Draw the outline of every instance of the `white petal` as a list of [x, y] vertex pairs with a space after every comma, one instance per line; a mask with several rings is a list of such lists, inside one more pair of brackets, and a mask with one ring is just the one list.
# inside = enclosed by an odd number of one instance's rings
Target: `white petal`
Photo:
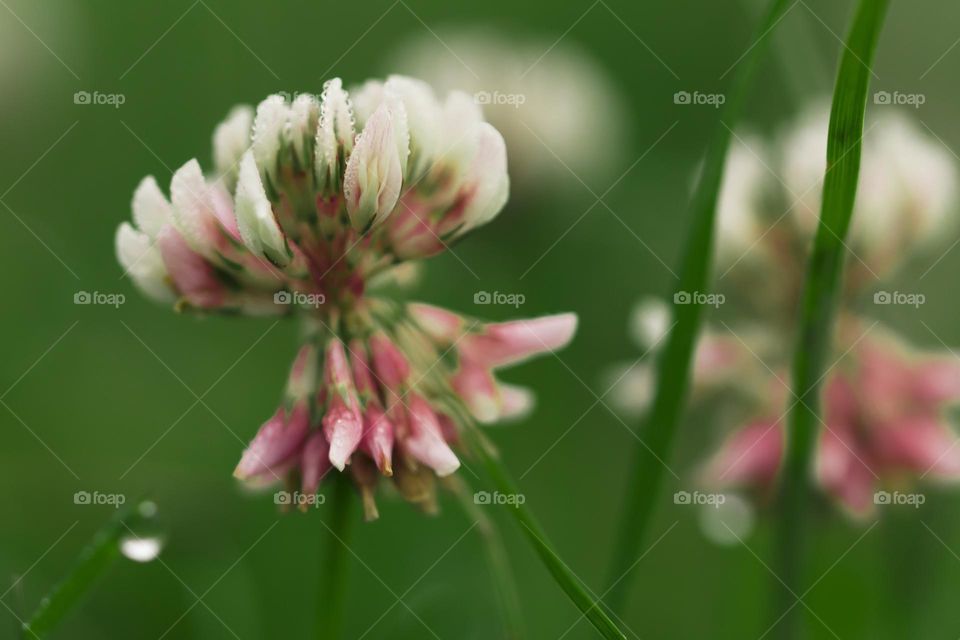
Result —
[[291, 257], [284, 234], [276, 220], [269, 200], [266, 195], [252, 151], [248, 151], [241, 159], [235, 201], [235, 212], [239, 231], [244, 245], [257, 255], [265, 257], [276, 264], [282, 266], [288, 263]]
[[160, 229], [172, 220], [172, 207], [162, 192], [153, 176], [147, 176], [140, 183], [134, 193], [132, 204], [133, 219], [138, 229], [151, 238], [155, 238]]
[[118, 227], [115, 239], [115, 246], [118, 261], [140, 290], [150, 298], [158, 302], [173, 302], [177, 296], [168, 283], [167, 272], [158, 249], [147, 234], [136, 230], [129, 224], [125, 222]]
[[173, 206], [173, 224], [194, 250], [207, 255], [213, 240], [211, 233], [215, 220], [208, 194], [208, 187], [197, 159], [192, 159], [175, 172], [171, 181], [171, 198]]
[[388, 105], [384, 104], [371, 116], [359, 138], [346, 168], [344, 182], [344, 193], [348, 212], [354, 229], [364, 231], [374, 223], [378, 223], [391, 213], [397, 202], [402, 184], [402, 170], [394, 127], [397, 121]]
[[506, 203], [509, 192], [509, 182], [507, 170], [506, 146], [500, 133], [492, 126], [485, 122], [478, 125], [477, 144], [477, 152], [472, 164], [467, 182], [474, 193], [466, 205], [463, 216], [464, 231], [483, 225], [495, 217]]
[[352, 151], [354, 142], [354, 129], [352, 108], [348, 95], [342, 88], [342, 82], [338, 77], [325, 82], [320, 108], [320, 114], [315, 147], [314, 167], [319, 190], [324, 193], [339, 190], [342, 178], [339, 174], [340, 168]]
[[440, 141], [442, 114], [440, 106], [430, 86], [422, 81], [399, 75], [394, 75], [389, 77], [384, 87], [387, 92], [396, 95], [403, 104], [409, 130], [409, 143], [411, 162], [408, 175], [415, 179], [428, 169], [433, 161]]
[[216, 174], [228, 178], [230, 185], [234, 184], [237, 172], [237, 166], [242, 155], [250, 146], [253, 109], [247, 105], [239, 105], [231, 109], [226, 119], [216, 127], [213, 137], [213, 152]]
[[290, 109], [281, 95], [271, 95], [260, 103], [257, 108], [253, 129], [253, 147], [256, 164], [270, 175], [274, 175], [279, 153], [282, 147], [284, 133], [290, 118]]
[[380, 106], [384, 100], [384, 86], [382, 82], [375, 80], [369, 80], [359, 87], [355, 87], [350, 90], [350, 96], [356, 120], [356, 128], [362, 130], [366, 123], [373, 114]]
[[295, 153], [303, 165], [306, 165], [308, 160], [312, 160], [312, 151], [309, 147], [316, 137], [320, 106], [313, 94], [299, 94], [291, 106], [289, 120], [290, 120], [289, 135], [293, 145]]

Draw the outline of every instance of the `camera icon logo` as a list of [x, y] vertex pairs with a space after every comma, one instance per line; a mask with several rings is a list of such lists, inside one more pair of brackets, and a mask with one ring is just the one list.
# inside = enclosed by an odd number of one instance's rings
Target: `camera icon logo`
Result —
[[490, 493], [486, 491], [479, 491], [474, 493], [474, 503], [478, 505], [488, 505], [492, 503], [492, 497]]
[[674, 94], [673, 98], [674, 104], [681, 105], [689, 105], [692, 101], [692, 97], [690, 93], [686, 91], [679, 91]]
[[892, 301], [892, 297], [890, 292], [884, 291], [876, 291], [873, 298], [875, 304], [884, 305], [889, 305]]
[[691, 303], [692, 297], [690, 293], [685, 291], [681, 291], [674, 294], [674, 304], [686, 305]]
[[874, 103], [878, 105], [890, 105], [892, 102], [892, 96], [890, 92], [884, 91], [879, 91], [874, 94]]
[[91, 504], [91, 496], [90, 492], [84, 491], [79, 491], [74, 494], [73, 498], [74, 504], [81, 505], [87, 505]]
[[73, 298], [74, 304], [85, 305], [89, 305], [92, 301], [92, 297], [90, 293], [85, 291], [79, 291], [75, 293]]
[[675, 492], [673, 498], [674, 504], [681, 505], [687, 505], [691, 504], [692, 498], [691, 494], [686, 491], [679, 491]]
[[91, 104], [92, 98], [91, 93], [86, 91], [79, 91], [74, 94], [73, 98], [74, 104], [82, 105]]
[[491, 104], [491, 93], [487, 91], [479, 91], [474, 94], [474, 100], [476, 104], [484, 105]]
[[874, 497], [874, 503], [878, 505], [888, 505], [892, 502], [890, 493], [882, 490], [875, 492]]
[[474, 298], [474, 304], [479, 304], [486, 305], [492, 303], [492, 297], [490, 293], [486, 291], [480, 291], [475, 293]]
[[274, 303], [279, 304], [288, 305], [292, 303], [293, 299], [291, 292], [287, 291], [279, 291], [274, 294]]
[[291, 493], [286, 491], [277, 491], [274, 495], [274, 503], [278, 505], [287, 505], [291, 504]]

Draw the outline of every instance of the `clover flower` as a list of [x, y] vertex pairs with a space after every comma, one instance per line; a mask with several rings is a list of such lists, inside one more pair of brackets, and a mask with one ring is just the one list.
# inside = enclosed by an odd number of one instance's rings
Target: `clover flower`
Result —
[[435, 508], [435, 481], [459, 468], [458, 432], [474, 421], [487, 423], [520, 415], [532, 406], [531, 392], [498, 382], [493, 372], [539, 353], [561, 348], [572, 338], [577, 322], [572, 313], [489, 325], [425, 304], [399, 304], [376, 290], [412, 260], [431, 256], [496, 216], [507, 200], [508, 184], [505, 144], [499, 133], [483, 119], [471, 96], [453, 91], [441, 102], [424, 82], [393, 75], [384, 82], [372, 80], [347, 94], [338, 78], [327, 82], [320, 97], [304, 94], [291, 101], [272, 95], [255, 108], [236, 107], [214, 133], [215, 174], [205, 177], [196, 159], [188, 162], [172, 177], [169, 201], [151, 176], [143, 180], [133, 196], [133, 225], [123, 222], [116, 235], [118, 261], [147, 297], [190, 311], [303, 316], [306, 336], [292, 366], [282, 404], [262, 426], [242, 456], [234, 475], [253, 487], [282, 482], [312, 495], [330, 470], [349, 471], [362, 494], [367, 518], [377, 517], [374, 493], [380, 476], [390, 477], [401, 495], [428, 511]]
[[[826, 106], [816, 104], [804, 110], [795, 122], [777, 135], [775, 144], [765, 144], [750, 134], [739, 135], [730, 152], [717, 212], [717, 255], [721, 275], [729, 271], [759, 298], [770, 299], [772, 305], [783, 306], [795, 298], [810, 242], [819, 220], [826, 157], [829, 112]], [[868, 118], [864, 133], [860, 180], [850, 231], [846, 240], [851, 256], [845, 278], [845, 288], [855, 293], [896, 272], [908, 259], [937, 245], [954, 230], [951, 213], [959, 200], [956, 162], [941, 144], [923, 133], [913, 121], [895, 110]]]
[[[946, 410], [960, 401], [960, 363], [952, 353], [919, 353], [889, 332], [877, 330], [855, 344], [824, 382], [824, 416], [816, 456], [816, 481], [853, 515], [865, 516], [873, 512], [876, 489], [898, 489], [920, 480], [959, 481], [960, 473], [960, 442], [946, 418]], [[770, 398], [781, 398], [785, 403], [772, 403], [727, 437], [705, 467], [704, 478], [712, 485], [747, 488], [763, 494], [771, 491], [780, 469], [783, 455], [786, 408], [797, 401], [786, 396], [786, 380], [778, 374], [769, 374]]]

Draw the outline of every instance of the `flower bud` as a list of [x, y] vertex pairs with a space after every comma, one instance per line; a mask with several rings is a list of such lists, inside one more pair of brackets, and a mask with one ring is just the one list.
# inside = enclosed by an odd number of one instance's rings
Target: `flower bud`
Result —
[[395, 129], [404, 117], [402, 112], [393, 111], [385, 103], [371, 116], [359, 137], [347, 165], [344, 180], [344, 193], [347, 209], [353, 229], [364, 232], [388, 216], [396, 205], [402, 184], [403, 170], [398, 149]]

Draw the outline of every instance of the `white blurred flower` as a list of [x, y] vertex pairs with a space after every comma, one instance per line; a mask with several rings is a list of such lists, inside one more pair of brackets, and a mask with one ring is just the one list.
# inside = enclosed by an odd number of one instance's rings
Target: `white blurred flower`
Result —
[[431, 33], [411, 41], [389, 57], [390, 66], [425, 79], [440, 90], [462, 90], [472, 95], [483, 111], [485, 118], [503, 134], [509, 151], [511, 175], [515, 188], [555, 191], [559, 185], [578, 183], [569, 179], [571, 170], [588, 182], [595, 178], [612, 178], [612, 174], [623, 169], [623, 143], [626, 131], [626, 114], [614, 84], [599, 65], [581, 50], [564, 42], [553, 46], [550, 41], [508, 39], [491, 30], [479, 28], [470, 30], [440, 30], [438, 36]]

